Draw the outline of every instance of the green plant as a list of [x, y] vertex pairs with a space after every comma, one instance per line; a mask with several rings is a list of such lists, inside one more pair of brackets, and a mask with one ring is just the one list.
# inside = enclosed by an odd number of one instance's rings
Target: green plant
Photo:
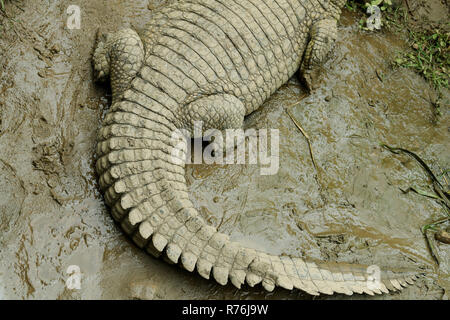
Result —
[[345, 5], [346, 8], [351, 11], [354, 12], [359, 8], [361, 7], [361, 4], [354, 0], [349, 0], [351, 1], [347, 1]]
[[392, 3], [391, 0], [372, 0], [369, 2], [365, 2], [365, 4], [360, 6], [362, 10], [366, 12], [370, 17], [360, 19], [360, 28], [367, 31], [368, 30], [380, 29], [384, 24], [384, 18], [382, 18], [381, 12], [389, 11], [392, 7]]
[[450, 67], [450, 33], [445, 33], [439, 30], [429, 31], [426, 30], [417, 32], [409, 30], [409, 42], [411, 46], [411, 50], [399, 54], [394, 61], [395, 65], [406, 68], [410, 68], [422, 75], [426, 79], [432, 83], [434, 87], [438, 90], [449, 87]]
[[364, 6], [367, 8], [370, 6], [376, 6], [380, 7], [381, 11], [384, 11], [389, 8], [392, 7], [392, 3], [391, 0], [373, 0], [369, 2], [366, 2]]
[[[363, 1], [349, 0], [346, 5], [348, 10], [360, 12], [361, 13], [367, 10], [371, 6], [375, 5], [379, 7], [381, 12], [383, 12], [381, 24], [389, 30], [397, 33], [405, 31], [411, 49], [404, 52], [400, 52], [393, 60], [393, 65], [399, 67], [410, 68], [423, 76], [440, 94], [441, 88], [449, 88], [450, 68], [450, 33], [443, 30], [448, 30], [448, 25], [435, 26], [413, 23], [409, 19], [408, 10], [403, 6], [398, 4], [393, 4], [391, 0], [367, 0]], [[364, 30], [370, 30], [367, 27], [367, 21], [370, 17], [364, 16], [359, 22], [360, 28]], [[439, 114], [439, 98], [435, 106]], [[435, 30], [440, 27], [441, 30]]]

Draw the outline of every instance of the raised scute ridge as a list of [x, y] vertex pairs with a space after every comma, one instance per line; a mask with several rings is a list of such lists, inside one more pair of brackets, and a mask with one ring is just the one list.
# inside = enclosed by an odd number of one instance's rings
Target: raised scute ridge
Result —
[[126, 29], [99, 38], [94, 56], [94, 67], [97, 80], [110, 78], [113, 91], [113, 103], [98, 134], [97, 159], [96, 167], [102, 192], [114, 218], [137, 245], [157, 257], [162, 255], [171, 263], [180, 263], [188, 272], [196, 270], [205, 279], [213, 278], [223, 286], [230, 282], [239, 289], [245, 282], [252, 287], [259, 284], [271, 292], [277, 285], [288, 290], [299, 289], [312, 295], [340, 293], [349, 295], [355, 293], [379, 294], [402, 289], [417, 278], [412, 272], [382, 272], [380, 286], [372, 288], [366, 266], [320, 262], [285, 256], [277, 256], [244, 247], [205, 223], [189, 199], [183, 157], [175, 158], [173, 150], [179, 142], [172, 139], [172, 135], [177, 128], [186, 129], [192, 134], [195, 121], [203, 121], [206, 127], [218, 129], [242, 128], [244, 117], [260, 107], [265, 100], [300, 69], [303, 80], [310, 89], [315, 87], [321, 65], [332, 48], [337, 35], [337, 23], [344, 0], [192, 0], [176, 2], [155, 12], [147, 28], [139, 34], [134, 30]]

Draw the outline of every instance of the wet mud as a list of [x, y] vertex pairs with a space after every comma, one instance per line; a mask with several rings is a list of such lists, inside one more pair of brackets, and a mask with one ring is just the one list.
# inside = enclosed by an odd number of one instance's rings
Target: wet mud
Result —
[[[440, 118], [436, 116], [432, 106], [437, 94], [426, 81], [412, 71], [392, 68], [390, 62], [395, 53], [407, 47], [401, 37], [388, 32], [366, 33], [359, 30], [357, 16], [346, 11], [342, 19], [337, 46], [324, 68], [324, 79], [318, 90], [302, 99], [304, 88], [295, 77], [246, 120], [246, 126], [256, 128], [278, 128], [280, 132], [280, 169], [276, 176], [261, 176], [256, 165], [232, 165], [224, 166], [188, 165], [187, 178], [194, 203], [207, 221], [246, 245], [278, 254], [287, 254], [324, 260], [369, 264], [390, 268], [405, 267], [420, 270], [425, 274], [417, 283], [401, 292], [375, 297], [356, 295], [351, 299], [446, 299], [450, 288], [450, 248], [448, 244], [434, 241], [441, 263], [437, 265], [430, 253], [420, 227], [446, 216], [442, 206], [433, 200], [413, 193], [404, 194], [401, 190], [412, 186], [431, 191], [429, 180], [414, 160], [402, 155], [394, 155], [381, 147], [380, 143], [406, 148], [417, 153], [437, 172], [450, 166], [449, 92], [445, 89]], [[168, 1], [78, 1], [81, 11], [81, 30], [70, 30], [66, 27], [67, 9], [72, 1], [6, 1], [7, 17], [1, 17], [0, 60], [0, 298], [21, 299], [130, 299], [138, 296], [157, 299], [312, 299], [299, 291], [290, 292], [280, 289], [268, 294], [259, 288], [236, 290], [231, 285], [224, 287], [148, 256], [133, 245], [113, 222], [98, 191], [94, 169], [95, 141], [101, 118], [110, 103], [108, 86], [94, 85], [90, 61], [97, 29], [114, 30], [126, 26], [143, 27], [153, 10]], [[81, 289], [67, 289], [68, 268], [73, 265], [79, 266], [81, 273]], [[310, 137], [311, 147], [317, 167], [313, 165], [306, 140], [285, 111], [290, 111]], [[337, 295], [318, 299], [340, 299], [348, 297]]]

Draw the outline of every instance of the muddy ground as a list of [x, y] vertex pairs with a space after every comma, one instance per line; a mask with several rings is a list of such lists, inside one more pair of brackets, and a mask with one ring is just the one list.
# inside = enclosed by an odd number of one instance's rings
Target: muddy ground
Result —
[[[401, 36], [387, 32], [367, 33], [359, 31], [357, 15], [346, 11], [341, 22], [338, 44], [324, 70], [326, 76], [322, 85], [315, 93], [300, 101], [304, 90], [295, 77], [247, 120], [247, 126], [280, 129], [280, 172], [274, 176], [260, 176], [257, 166], [190, 166], [187, 175], [194, 203], [207, 220], [232, 237], [256, 248], [264, 248], [273, 253], [283, 253], [326, 260], [373, 264], [385, 267], [406, 267], [420, 270], [426, 274], [417, 284], [398, 293], [376, 297], [354, 295], [352, 299], [446, 299], [450, 288], [450, 245], [435, 243], [441, 262], [439, 267], [430, 254], [420, 227], [445, 216], [443, 209], [436, 201], [412, 193], [404, 194], [399, 190], [414, 186], [431, 191], [428, 179], [415, 161], [403, 155], [394, 155], [379, 146], [380, 142], [409, 149], [417, 153], [437, 172], [450, 167], [450, 111], [448, 103], [449, 92], [445, 89], [440, 118], [436, 116], [432, 106], [437, 94], [424, 79], [410, 70], [392, 68], [390, 63], [397, 52], [407, 48]], [[169, 299], [222, 299], [226, 298], [309, 299], [305, 294], [278, 289], [270, 295], [259, 288], [236, 290], [231, 286], [223, 287], [148, 256], [130, 243], [111, 219], [98, 192], [93, 168], [95, 139], [101, 117], [111, 100], [108, 88], [93, 83], [90, 61], [97, 29], [115, 30], [124, 25], [143, 26], [155, 7], [165, 5], [165, 1], [80, 0], [30, 1], [6, 1], [7, 17], [1, 16], [0, 45], [0, 299], [132, 299], [131, 284], [144, 280], [150, 285], [145, 297]], [[448, 10], [441, 1], [428, 1], [429, 9], [419, 11], [434, 20], [448, 19]], [[67, 270], [70, 265], [78, 265], [82, 271], [81, 290], [66, 289]], [[66, 9], [72, 4], [81, 6], [81, 30], [68, 30]], [[292, 104], [291, 112], [310, 136], [318, 171], [313, 166], [306, 141], [285, 112]], [[331, 299], [347, 298], [337, 295]]]

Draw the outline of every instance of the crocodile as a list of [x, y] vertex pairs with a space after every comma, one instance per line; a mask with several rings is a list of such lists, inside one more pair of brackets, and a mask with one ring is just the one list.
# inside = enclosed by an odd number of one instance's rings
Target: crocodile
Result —
[[371, 295], [398, 291], [414, 282], [419, 276], [416, 272], [407, 270], [381, 270], [376, 278], [368, 266], [333, 262], [326, 262], [284, 255], [274, 255], [242, 245], [206, 223], [190, 200], [185, 177], [186, 161], [173, 155], [179, 142], [173, 140], [173, 132], [184, 128], [192, 138], [194, 124], [201, 120], [205, 127], [221, 130], [242, 128], [245, 117], [259, 108], [273, 93], [290, 79], [298, 71], [307, 88], [314, 90], [319, 82], [321, 65], [326, 61], [337, 39], [337, 26], [345, 0], [181, 0], [155, 10], [145, 29], [125, 28], [113, 33], [99, 34], [93, 58], [95, 80], [102, 81], [109, 79], [112, 90], [112, 105], [105, 116], [98, 134], [96, 169], [101, 191], [114, 219], [137, 246], [156, 257], [162, 257], [171, 264], [177, 264], [190, 272], [196, 271], [205, 279], [213, 278], [221, 285], [227, 285], [229, 281], [238, 288], [245, 284], [251, 287], [261, 284], [266, 291], [273, 291], [277, 286], [289, 290], [298, 289], [312, 295], [341, 293], [347, 295], [367, 293]]

